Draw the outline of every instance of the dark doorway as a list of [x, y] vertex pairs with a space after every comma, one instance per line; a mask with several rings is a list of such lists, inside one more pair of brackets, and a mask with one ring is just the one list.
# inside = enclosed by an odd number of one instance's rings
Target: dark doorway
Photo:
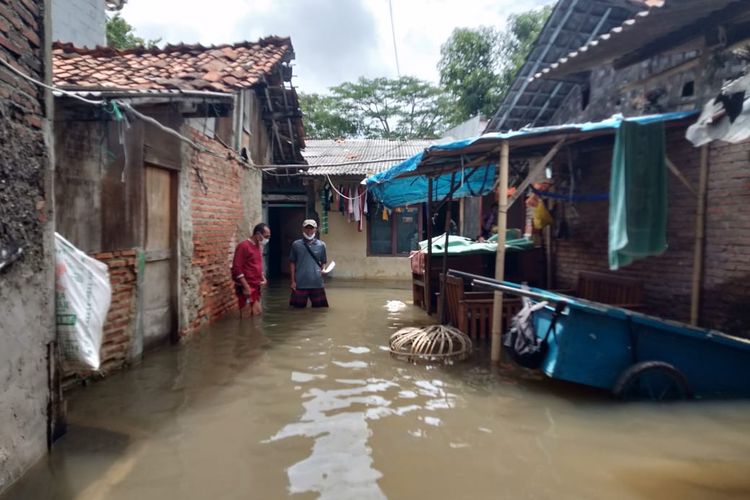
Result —
[[271, 237], [267, 259], [267, 267], [266, 272], [269, 278], [276, 278], [288, 276], [289, 272], [288, 257], [292, 242], [302, 236], [301, 226], [306, 217], [306, 210], [304, 205], [289, 204], [285, 205], [268, 205], [268, 223], [271, 230]]

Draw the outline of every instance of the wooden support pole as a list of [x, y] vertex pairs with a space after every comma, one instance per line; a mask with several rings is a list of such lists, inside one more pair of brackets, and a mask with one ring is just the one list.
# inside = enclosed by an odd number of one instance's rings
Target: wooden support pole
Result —
[[452, 219], [452, 211], [453, 189], [455, 178], [455, 172], [451, 174], [450, 186], [445, 215], [444, 249], [442, 263], [442, 276], [440, 282], [440, 295], [438, 305], [438, 316], [441, 324], [447, 324], [447, 317], [445, 305], [446, 300], [445, 293], [445, 287], [447, 275], [447, 262], [448, 254], [449, 236]]
[[[498, 229], [495, 280], [504, 281], [505, 248], [507, 221], [508, 199], [507, 195], [509, 171], [509, 145], [507, 141], [503, 141], [501, 145], [498, 180], [498, 210], [497, 225]], [[491, 362], [495, 364], [499, 363], [501, 355], [502, 312], [503, 292], [495, 291], [494, 296], [492, 326], [491, 351]]]
[[428, 194], [426, 206], [427, 239], [428, 243], [427, 248], [427, 254], [424, 267], [425, 269], [423, 278], [424, 286], [424, 291], [425, 309], [428, 315], [432, 313], [431, 288], [431, 282], [430, 277], [431, 271], [432, 249], [432, 213], [433, 187], [433, 179], [428, 177]]
[[708, 179], [709, 155], [709, 145], [703, 145], [700, 151], [700, 173], [698, 197], [696, 216], [695, 240], [692, 282], [690, 324], [697, 326], [699, 321], [699, 316], [701, 296], [705, 240], [705, 214], [706, 198]]

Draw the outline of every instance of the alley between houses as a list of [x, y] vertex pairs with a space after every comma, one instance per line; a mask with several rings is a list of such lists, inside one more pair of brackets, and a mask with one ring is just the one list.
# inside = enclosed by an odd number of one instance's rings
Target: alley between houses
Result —
[[178, 347], [158, 350], [136, 366], [71, 392], [68, 403], [70, 429], [48, 456], [0, 498], [9, 499], [273, 499], [282, 498], [369, 499], [622, 498], [741, 498], [750, 488], [750, 402], [717, 401], [667, 405], [617, 403], [605, 395], [503, 367], [492, 371], [487, 360], [442, 368], [410, 365], [391, 358], [387, 350], [388, 336], [400, 326], [429, 322], [422, 310], [409, 304], [410, 292], [401, 285], [333, 281], [328, 288], [331, 310], [289, 311], [287, 284], [274, 283], [266, 297], [266, 315], [252, 320], [230, 316], [206, 328]]

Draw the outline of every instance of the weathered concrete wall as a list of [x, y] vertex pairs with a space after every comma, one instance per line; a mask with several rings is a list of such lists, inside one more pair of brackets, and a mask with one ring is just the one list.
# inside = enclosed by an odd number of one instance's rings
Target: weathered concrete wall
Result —
[[[46, 453], [48, 434], [48, 404], [51, 395], [48, 380], [48, 371], [51, 367], [48, 352], [54, 339], [53, 213], [52, 179], [48, 155], [51, 139], [48, 119], [51, 114], [49, 96], [30, 83], [16, 76], [0, 65], [0, 250], [16, 245], [23, 248], [24, 256], [0, 274], [0, 412], [0, 492]], [[42, 0], [26, 0], [0, 3], [0, 57], [25, 74], [42, 81], [49, 81], [49, 52], [45, 47], [48, 5]]]
[[[336, 261], [336, 267], [333, 273], [333, 278], [372, 279], [412, 279], [409, 257], [367, 256], [367, 220], [363, 227], [363, 231], [359, 233], [356, 222], [351, 222], [339, 212], [330, 211], [328, 216], [329, 226], [329, 234], [321, 234], [320, 238], [326, 243], [328, 259]], [[316, 212], [322, 213], [320, 201], [316, 196]], [[301, 228], [299, 232], [301, 238]]]
[[181, 334], [186, 335], [237, 308], [233, 284], [230, 274], [231, 263], [236, 245], [250, 234], [251, 228], [261, 220], [261, 174], [233, 159], [226, 159], [226, 149], [214, 141], [210, 141], [195, 129], [188, 129], [191, 138], [216, 154], [184, 149], [190, 160], [181, 173], [180, 209], [181, 215], [179, 232], [180, 246], [180, 316]]
[[[142, 121], [134, 121], [124, 134], [124, 144], [120, 144], [120, 124], [97, 115], [98, 110], [87, 107], [67, 108], [58, 103], [56, 107], [55, 136], [55, 181], [57, 231], [78, 248], [88, 253], [127, 250], [143, 245], [143, 200], [144, 130]], [[85, 120], [71, 114], [77, 112], [84, 113], [90, 111], [95, 114]]]
[[[639, 64], [619, 70], [606, 67], [597, 68], [592, 71], [589, 80], [589, 102], [584, 108], [582, 88], [577, 87], [571, 92], [551, 120], [551, 124], [559, 124], [602, 120], [619, 112], [627, 116], [698, 109], [709, 99], [716, 96], [726, 79], [735, 78], [743, 73], [744, 67], [742, 62], [730, 57], [724, 59], [719, 63], [714, 60], [706, 66], [697, 64], [695, 51], [654, 58]], [[667, 72], [672, 68], [676, 68], [686, 64], [695, 64], [675, 73]]]
[[81, 47], [85, 46], [93, 48], [98, 45], [106, 45], [106, 23], [105, 0], [52, 0], [52, 35], [54, 41], [70, 42]]

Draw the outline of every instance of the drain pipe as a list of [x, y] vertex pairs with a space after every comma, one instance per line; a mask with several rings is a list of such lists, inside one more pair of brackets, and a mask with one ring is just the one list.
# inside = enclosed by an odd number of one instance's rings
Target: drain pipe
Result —
[[[509, 167], [509, 145], [506, 139], [501, 145], [498, 179], [498, 213], [497, 222], [498, 232], [496, 258], [495, 280], [504, 281], [505, 248], [507, 221], [508, 199], [507, 195]], [[491, 363], [498, 364], [501, 356], [501, 334], [503, 310], [503, 292], [495, 290], [494, 296], [492, 322], [491, 353]]]

